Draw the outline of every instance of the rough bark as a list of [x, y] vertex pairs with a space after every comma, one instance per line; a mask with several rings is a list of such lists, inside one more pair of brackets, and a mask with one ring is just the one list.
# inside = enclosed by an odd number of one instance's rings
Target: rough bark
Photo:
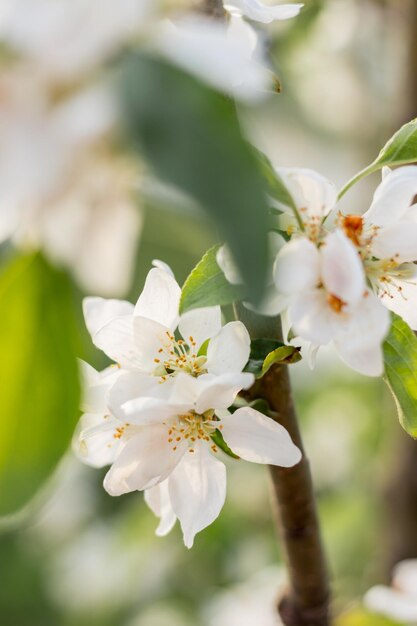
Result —
[[[292, 396], [288, 367], [284, 365], [276, 365], [249, 391], [251, 397], [262, 398], [266, 400], [275, 419], [287, 429], [295, 444], [303, 451], [303, 460], [293, 468], [270, 467], [279, 533], [282, 541], [288, 569], [289, 586], [288, 590], [279, 602], [279, 613], [285, 626], [328, 626], [330, 622], [330, 591], [328, 571], [321, 536], [309, 463], [305, 453]], [[277, 319], [265, 318], [249, 312], [242, 307], [237, 307], [238, 316], [246, 324], [252, 337], [280, 338], [280, 325]]]

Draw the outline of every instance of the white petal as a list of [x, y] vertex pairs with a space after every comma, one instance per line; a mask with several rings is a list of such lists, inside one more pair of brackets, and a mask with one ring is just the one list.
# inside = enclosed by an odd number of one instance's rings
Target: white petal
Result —
[[134, 306], [129, 302], [121, 300], [110, 299], [106, 299], [98, 297], [88, 297], [83, 299], [83, 309], [86, 326], [92, 338], [99, 330], [110, 321], [116, 318], [133, 314]]
[[317, 345], [324, 345], [330, 342], [333, 338], [334, 333], [332, 321], [333, 315], [331, 310], [327, 303], [326, 294], [323, 289], [315, 289], [298, 296], [289, 307], [288, 312], [290, 322], [294, 332], [298, 336]]
[[243, 281], [234, 259], [229, 249], [226, 245], [222, 245], [219, 249], [216, 255], [216, 260], [218, 265], [225, 275], [226, 279], [230, 284], [235, 285], [239, 285], [243, 284]]
[[103, 467], [114, 462], [120, 447], [120, 440], [114, 437], [117, 428], [123, 424], [109, 415], [99, 414], [87, 414], [82, 416], [73, 439], [73, 443], [72, 447], [75, 453], [82, 462], [93, 467]]
[[407, 559], [400, 562], [394, 567], [392, 579], [392, 584], [396, 589], [417, 599], [417, 559]]
[[323, 282], [328, 293], [336, 296], [346, 303], [355, 303], [361, 299], [366, 288], [365, 273], [358, 253], [353, 244], [341, 231], [337, 230], [326, 237], [324, 245], [321, 249], [322, 261], [322, 272]]
[[364, 603], [367, 608], [372, 611], [390, 618], [396, 620], [401, 623], [415, 623], [417, 620], [417, 598], [404, 594], [394, 589], [382, 586], [377, 586], [370, 589], [364, 597]]
[[93, 343], [113, 360], [122, 366], [127, 368], [136, 367], [141, 367], [142, 363], [134, 342], [133, 329], [133, 322], [134, 318], [131, 314], [122, 317], [114, 318], [93, 335]]
[[395, 169], [387, 175], [376, 189], [371, 207], [364, 215], [365, 220], [371, 224], [382, 226], [388, 225], [396, 222], [406, 213], [407, 209], [411, 206], [413, 199], [417, 193], [417, 166], [408, 166]]
[[137, 367], [145, 372], [152, 373], [159, 363], [169, 358], [169, 352], [172, 348], [171, 331], [165, 326], [151, 319], [145, 317], [133, 316], [133, 334], [134, 338]]
[[213, 409], [227, 409], [232, 405], [238, 393], [243, 389], [247, 389], [253, 384], [254, 380], [253, 374], [242, 372], [244, 373], [237, 373], [225, 374], [217, 376], [207, 375], [200, 376], [198, 379], [199, 391], [195, 406], [198, 413], [203, 413], [208, 410]]
[[137, 302], [134, 315], [144, 317], [152, 320], [172, 330], [175, 329], [178, 322], [179, 310], [179, 305], [181, 294], [181, 290], [175, 279], [163, 269], [154, 268], [149, 271], [146, 279], [144, 288]]
[[417, 330], [417, 268], [414, 264], [409, 266], [409, 274], [406, 280], [392, 280], [390, 286], [382, 285], [384, 291], [380, 295], [383, 304], [390, 310], [398, 314], [413, 330]]
[[179, 404], [181, 403], [170, 403], [163, 399], [152, 397], [140, 397], [125, 402], [119, 409], [119, 414], [123, 415], [126, 421], [139, 425], [146, 425], [159, 424], [177, 416], [185, 413], [193, 409], [193, 405], [189, 403]]
[[173, 278], [175, 278], [173, 271], [169, 265], [161, 260], [155, 258], [152, 262], [153, 267], [159, 268], [167, 273]]
[[296, 206], [300, 213], [304, 222], [313, 219], [319, 222], [335, 207], [337, 200], [337, 189], [333, 183], [313, 170], [300, 168], [277, 168], [277, 172], [283, 180], [294, 201]]
[[154, 486], [166, 479], [179, 462], [185, 450], [185, 444], [179, 443], [175, 452], [172, 447], [172, 443], [168, 443], [168, 431], [166, 426], [158, 425], [149, 425], [127, 441], [104, 480], [104, 487], [110, 495], [116, 496], [133, 491], [146, 489]]
[[179, 326], [179, 330], [184, 340], [189, 344], [191, 338], [196, 342], [197, 351], [205, 341], [215, 336], [221, 329], [221, 310], [220, 306], [213, 306], [204, 308], [194, 309], [183, 314], [180, 319]]
[[286, 295], [290, 295], [303, 292], [308, 289], [314, 289], [320, 283], [320, 254], [315, 244], [305, 237], [295, 237], [283, 247], [277, 256], [274, 266], [274, 282], [279, 293]]
[[193, 544], [195, 535], [213, 522], [218, 516], [224, 504], [226, 493], [226, 469], [223, 463], [216, 459], [210, 453], [207, 446], [201, 444], [194, 449], [194, 453], [187, 451], [169, 479], [169, 494], [173, 509], [181, 524], [186, 547], [191, 548]]
[[374, 256], [380, 259], [394, 259], [397, 263], [408, 262], [412, 262], [417, 260], [417, 223], [405, 221], [401, 221], [380, 229], [376, 234], [372, 242], [372, 252]]
[[349, 367], [366, 376], [375, 377], [382, 376], [384, 369], [383, 352], [381, 343], [377, 343], [373, 345], [367, 345], [362, 348], [351, 349], [347, 344], [335, 343], [336, 350], [341, 358]]
[[332, 321], [334, 332], [334, 338], [339, 351], [353, 353], [368, 348], [370, 348], [378, 344], [382, 344], [389, 330], [391, 322], [390, 315], [388, 311], [374, 294], [368, 292], [355, 307], [347, 308], [344, 314], [334, 314]]
[[123, 421], [127, 421], [127, 415], [122, 406], [127, 402], [138, 398], [147, 397], [153, 397], [162, 396], [166, 386], [159, 384], [159, 378], [146, 375], [135, 370], [133, 371], [121, 371], [117, 379], [108, 391], [106, 399], [109, 408], [114, 415]]
[[284, 311], [288, 307], [290, 300], [289, 296], [286, 296], [278, 293], [274, 285], [272, 285], [268, 288], [267, 293], [261, 303], [255, 306], [248, 302], [243, 303], [246, 308], [264, 316], [275, 317]]
[[226, 442], [234, 453], [246, 460], [257, 463], [270, 464], [285, 467], [290, 467], [298, 463], [302, 457], [300, 450], [294, 445], [288, 432], [283, 426], [259, 412], [249, 407], [243, 407], [222, 420], [222, 433]]
[[286, 20], [297, 16], [304, 4], [266, 5], [259, 0], [227, 0], [224, 5], [226, 10], [240, 14], [252, 20], [267, 24], [272, 22], [275, 20]]
[[152, 488], [145, 490], [144, 495], [145, 502], [156, 516], [160, 518], [160, 522], [156, 532], [156, 536], [165, 536], [170, 532], [175, 524], [177, 518], [172, 508], [169, 496], [168, 484], [168, 480], [166, 480]]
[[249, 334], [245, 326], [240, 321], [236, 321], [227, 323], [216, 336], [212, 338], [208, 346], [206, 367], [209, 373], [217, 374], [241, 372], [248, 361], [250, 352], [250, 339]]

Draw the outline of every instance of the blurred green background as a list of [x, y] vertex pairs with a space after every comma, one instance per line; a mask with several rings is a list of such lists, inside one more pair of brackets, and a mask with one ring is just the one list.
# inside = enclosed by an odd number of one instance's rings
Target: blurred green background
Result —
[[[191, 552], [183, 547], [178, 527], [167, 538], [155, 538], [156, 521], [138, 493], [112, 500], [100, 486], [105, 472], [85, 468], [69, 452], [50, 484], [31, 507], [31, 513], [14, 524], [4, 524], [0, 536], [0, 624], [7, 626], [220, 626], [230, 607], [229, 625], [270, 626], [254, 607], [258, 621], [250, 621], [252, 603], [245, 615], [232, 608], [258, 588], [256, 576], [265, 575], [261, 588], [273, 589], [265, 602], [271, 607], [282, 576], [278, 567], [281, 559], [273, 525], [266, 468], [229, 461], [228, 499], [219, 520], [199, 535]], [[275, 165], [315, 168], [340, 185], [374, 157], [380, 147], [399, 125], [417, 114], [417, 8], [414, 0], [306, 0], [306, 8], [299, 19], [270, 29], [270, 49], [284, 92], [244, 119], [253, 142], [270, 156]], [[387, 581], [390, 564], [399, 558], [417, 556], [415, 534], [417, 519], [412, 517], [415, 480], [406, 468], [417, 454], [417, 445], [406, 438], [397, 421], [395, 407], [382, 382], [357, 376], [334, 359], [332, 352], [321, 351], [314, 373], [303, 362], [292, 367], [296, 398], [317, 490], [325, 543], [329, 556], [334, 585], [336, 613], [354, 605], [371, 583]], [[178, 211], [151, 188], [137, 259], [137, 270], [129, 298], [136, 299], [152, 260], [159, 257], [171, 265], [180, 283], [217, 236], [203, 218], [189, 210]], [[377, 176], [359, 184], [343, 201], [354, 213], [367, 209]], [[98, 352], [93, 350], [85, 333], [84, 357], [97, 367], [107, 364]], [[409, 517], [400, 538], [404, 510]]]

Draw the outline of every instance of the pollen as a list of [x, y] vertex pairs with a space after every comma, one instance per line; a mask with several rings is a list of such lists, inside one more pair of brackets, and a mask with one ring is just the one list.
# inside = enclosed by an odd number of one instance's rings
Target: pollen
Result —
[[345, 302], [333, 294], [328, 293], [330, 294], [327, 294], [327, 302], [332, 310], [336, 313], [338, 313], [342, 312], [343, 308], [346, 304]]
[[354, 244], [356, 246], [361, 247], [361, 236], [363, 232], [363, 218], [358, 215], [348, 215], [343, 218], [342, 226], [345, 234]]

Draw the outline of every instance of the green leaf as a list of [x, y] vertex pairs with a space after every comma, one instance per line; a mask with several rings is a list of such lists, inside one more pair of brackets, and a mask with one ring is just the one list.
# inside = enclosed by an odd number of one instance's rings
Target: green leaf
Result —
[[417, 119], [415, 119], [400, 128], [386, 144], [382, 149], [376, 159], [368, 166], [352, 178], [342, 189], [339, 194], [339, 199], [357, 182], [368, 175], [379, 170], [385, 166], [395, 166], [408, 164], [417, 162]]
[[224, 452], [229, 456], [235, 459], [240, 459], [240, 457], [235, 454], [229, 447], [225, 441], [221, 432], [218, 428], [217, 428], [211, 436], [212, 441]]
[[413, 438], [417, 438], [417, 339], [414, 333], [406, 323], [399, 316], [394, 315], [390, 332], [384, 344], [385, 379], [392, 393], [397, 406], [399, 419], [402, 426]]
[[296, 206], [292, 197], [279, 175], [275, 170], [267, 156], [260, 151], [257, 151], [257, 155], [260, 163], [260, 170], [268, 186], [268, 192], [270, 196], [281, 204], [290, 208], [296, 211]]
[[0, 276], [0, 306], [1, 310], [0, 341], [3, 356], [0, 362], [0, 418], [1, 426], [0, 449], [0, 515], [11, 514], [26, 504], [53, 470], [68, 446], [77, 420], [80, 395], [80, 390], [76, 352], [75, 325], [71, 286], [65, 275], [51, 268], [40, 255], [31, 255], [13, 259]]
[[217, 305], [226, 305], [242, 298], [242, 290], [239, 286], [231, 285], [226, 279], [216, 260], [216, 254], [221, 245], [216, 245], [209, 249], [187, 278], [182, 289], [180, 308], [180, 313], [196, 308]]
[[270, 339], [254, 339], [251, 343], [251, 350], [249, 360], [245, 368], [245, 371], [252, 373], [258, 378], [263, 377], [273, 364], [290, 364], [301, 360], [300, 349], [297, 347], [286, 345], [276, 340]]
[[210, 88], [193, 77], [164, 61], [136, 52], [126, 62], [123, 74], [122, 96], [128, 136], [134, 145], [149, 162], [161, 180], [174, 185], [191, 196], [207, 213], [218, 227], [221, 238], [227, 242], [248, 287], [251, 301], [259, 302], [263, 294], [268, 263], [267, 234], [269, 219], [265, 185], [254, 150], [242, 136], [241, 129], [233, 100]]

